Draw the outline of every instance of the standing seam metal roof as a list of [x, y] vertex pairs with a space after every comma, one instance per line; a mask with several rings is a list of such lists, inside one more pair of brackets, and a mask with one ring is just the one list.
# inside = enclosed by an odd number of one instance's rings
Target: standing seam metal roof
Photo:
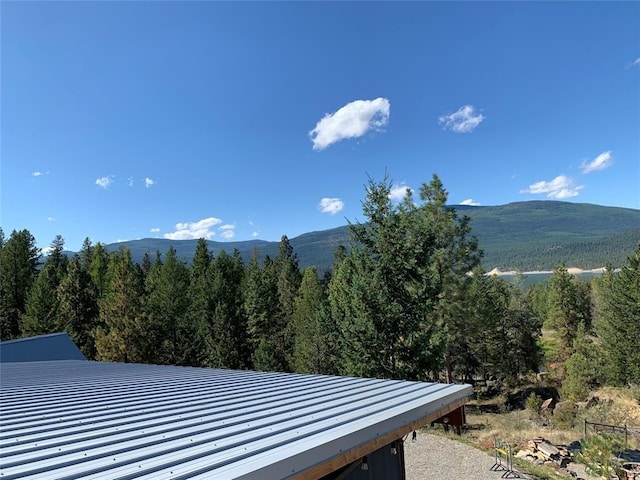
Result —
[[464, 402], [471, 391], [471, 386], [359, 378], [80, 361], [1, 363], [0, 426], [0, 479], [175, 479], [288, 478], [419, 420], [456, 402]]

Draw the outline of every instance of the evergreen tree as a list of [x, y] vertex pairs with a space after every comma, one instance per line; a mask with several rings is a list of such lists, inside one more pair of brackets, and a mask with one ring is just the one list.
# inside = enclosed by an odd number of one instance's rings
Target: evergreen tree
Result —
[[57, 332], [64, 328], [63, 322], [58, 318], [59, 312], [59, 301], [57, 293], [58, 287], [67, 274], [68, 259], [64, 253], [64, 239], [58, 234], [51, 244], [49, 253], [29, 293], [25, 307], [25, 314], [21, 316], [20, 327], [23, 336], [32, 336]]
[[145, 363], [148, 359], [150, 346], [146, 336], [149, 330], [143, 310], [144, 304], [144, 289], [140, 271], [132, 261], [130, 250], [123, 248], [111, 255], [106, 276], [109, 280], [104, 297], [99, 300], [99, 325], [96, 331], [95, 343], [97, 360], [138, 363]]
[[301, 282], [301, 275], [298, 264], [298, 260], [295, 254], [287, 236], [282, 236], [274, 263], [275, 274], [277, 284], [278, 306], [274, 323], [274, 331], [276, 336], [275, 353], [279, 361], [283, 366], [283, 371], [290, 371], [293, 367], [289, 364], [294, 341], [290, 334], [294, 330], [288, 327], [292, 322], [295, 305], [295, 301]]
[[254, 369], [261, 371], [285, 371], [285, 360], [277, 355], [279, 340], [277, 326], [274, 321], [278, 312], [278, 297], [277, 282], [274, 273], [273, 261], [267, 255], [261, 267], [258, 258], [258, 252], [255, 248], [247, 268], [243, 292], [244, 304], [244, 309], [247, 319], [248, 331], [251, 350], [251, 359]]
[[577, 334], [578, 326], [583, 323], [588, 330], [591, 323], [591, 313], [589, 287], [570, 274], [564, 264], [555, 268], [553, 273], [549, 280], [547, 322], [548, 326], [556, 331], [559, 341], [559, 360], [564, 362], [572, 353], [573, 343]]
[[228, 255], [223, 249], [212, 263], [210, 268], [211, 284], [211, 290], [213, 305], [211, 339], [207, 353], [209, 366], [237, 369], [248, 368], [250, 364], [250, 353], [247, 338], [247, 322], [243, 307], [243, 280], [245, 269], [238, 250], [235, 250], [233, 256]]
[[50, 250], [45, 262], [52, 265], [57, 277], [57, 281], [55, 285], [57, 287], [67, 273], [68, 259], [64, 252], [64, 238], [60, 235], [56, 235], [50, 246]]
[[409, 190], [400, 205], [394, 206], [389, 197], [391, 185], [387, 178], [379, 183], [369, 180], [363, 210], [368, 223], [351, 225], [353, 241], [351, 251], [339, 265], [332, 278], [332, 314], [340, 319], [340, 329], [344, 334], [344, 355], [346, 373], [412, 379], [424, 379], [428, 372], [436, 371], [449, 362], [453, 337], [449, 337], [457, 327], [451, 320], [461, 312], [459, 291], [469, 280], [468, 273], [478, 264], [480, 256], [475, 239], [468, 237], [470, 228], [466, 217], [459, 219], [453, 209], [446, 207], [447, 193], [435, 174], [430, 184], [422, 184], [420, 191], [421, 205], [417, 206]]
[[99, 300], [105, 296], [107, 292], [110, 280], [108, 276], [110, 261], [110, 254], [102, 243], [98, 243], [92, 248], [91, 261], [89, 271], [92, 281], [96, 288], [96, 293]]
[[61, 325], [87, 358], [95, 358], [95, 353], [94, 331], [97, 325], [98, 310], [96, 290], [89, 273], [83, 266], [82, 260], [78, 255], [74, 255], [69, 263], [67, 276], [63, 279], [58, 288], [59, 310], [59, 317], [61, 321]]
[[158, 260], [149, 272], [147, 284], [149, 290], [146, 308], [149, 330], [148, 338], [154, 348], [149, 351], [151, 363], [178, 365], [193, 365], [197, 363], [192, 341], [196, 333], [195, 325], [189, 321], [188, 314], [189, 298], [188, 294], [189, 286], [189, 271], [185, 264], [177, 258], [176, 250], [171, 246], [166, 254], [164, 261], [158, 266]]
[[640, 384], [640, 348], [638, 348], [638, 339], [640, 339], [640, 243], [633, 254], [628, 257], [627, 264], [618, 272], [608, 269], [597, 284], [597, 313], [596, 330], [601, 341], [604, 354], [607, 376], [610, 382], [616, 385]]
[[199, 238], [190, 269], [189, 302], [188, 313], [189, 321], [194, 325], [196, 332], [194, 339], [197, 354], [196, 365], [213, 367], [208, 352], [213, 350], [213, 297], [211, 291], [209, 271], [212, 259], [205, 240]]
[[0, 251], [0, 340], [5, 340], [20, 337], [19, 319], [25, 313], [26, 301], [38, 273], [38, 267], [40, 256], [40, 249], [36, 247], [35, 239], [28, 230], [16, 231], [14, 230], [3, 245]]
[[576, 401], [584, 401], [589, 393], [590, 390], [598, 386], [602, 377], [602, 366], [600, 349], [587, 334], [585, 325], [581, 323], [578, 326], [573, 346], [573, 353], [565, 363], [565, 377], [562, 384], [562, 395], [569, 400]]
[[326, 322], [327, 312], [325, 293], [321, 282], [314, 267], [309, 267], [304, 270], [300, 287], [295, 301], [294, 310], [289, 328], [289, 336], [293, 339], [292, 354], [289, 362], [293, 370], [299, 373], [327, 373], [327, 365], [330, 361], [331, 351], [324, 337], [325, 333], [323, 326]]
[[63, 328], [58, 319], [58, 312], [59, 302], [57, 297], [58, 275], [55, 264], [52, 262], [47, 261], [40, 271], [31, 289], [25, 305], [25, 312], [20, 319], [20, 327], [22, 336], [27, 337], [58, 332]]

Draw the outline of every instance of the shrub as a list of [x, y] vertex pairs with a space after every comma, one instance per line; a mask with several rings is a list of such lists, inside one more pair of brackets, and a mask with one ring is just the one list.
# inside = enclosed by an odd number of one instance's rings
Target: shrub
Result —
[[576, 460], [585, 465], [588, 473], [600, 476], [604, 478], [618, 478], [615, 476], [621, 474], [619, 461], [614, 456], [622, 449], [623, 443], [622, 439], [618, 436], [603, 434], [590, 436], [581, 443], [583, 449], [575, 455]]
[[537, 418], [540, 412], [540, 409], [542, 405], [543, 401], [541, 397], [533, 392], [526, 398], [525, 405], [527, 411], [529, 411], [530, 417], [533, 419]]
[[575, 425], [577, 413], [574, 402], [560, 402], [556, 407], [553, 412], [552, 423], [557, 427], [565, 430], [572, 429]]

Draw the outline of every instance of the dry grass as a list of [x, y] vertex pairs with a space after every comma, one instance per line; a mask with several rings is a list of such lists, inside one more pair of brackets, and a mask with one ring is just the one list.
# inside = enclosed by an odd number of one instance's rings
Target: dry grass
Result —
[[[640, 389], [619, 389], [607, 387], [593, 393], [598, 400], [592, 407], [575, 410], [576, 417], [573, 428], [560, 429], [554, 424], [552, 416], [544, 423], [527, 409], [501, 413], [467, 413], [467, 422], [468, 428], [464, 436], [468, 442], [477, 444], [485, 448], [491, 448], [495, 438], [508, 442], [517, 449], [526, 447], [528, 442], [537, 437], [542, 437], [557, 445], [568, 445], [573, 442], [583, 440], [584, 434], [584, 420], [622, 426], [640, 427]], [[495, 410], [500, 411], [505, 398], [495, 398], [490, 402], [494, 403]], [[640, 439], [630, 438], [628, 446], [633, 449], [640, 449]]]

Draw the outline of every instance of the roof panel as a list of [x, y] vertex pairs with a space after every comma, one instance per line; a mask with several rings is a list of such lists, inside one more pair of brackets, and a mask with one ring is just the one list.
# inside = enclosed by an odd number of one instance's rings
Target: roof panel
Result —
[[1, 363], [2, 390], [0, 394], [0, 475], [4, 478], [108, 479], [145, 478], [286, 478], [415, 422], [456, 402], [464, 402], [471, 391], [471, 386], [327, 376], [78, 361]]

